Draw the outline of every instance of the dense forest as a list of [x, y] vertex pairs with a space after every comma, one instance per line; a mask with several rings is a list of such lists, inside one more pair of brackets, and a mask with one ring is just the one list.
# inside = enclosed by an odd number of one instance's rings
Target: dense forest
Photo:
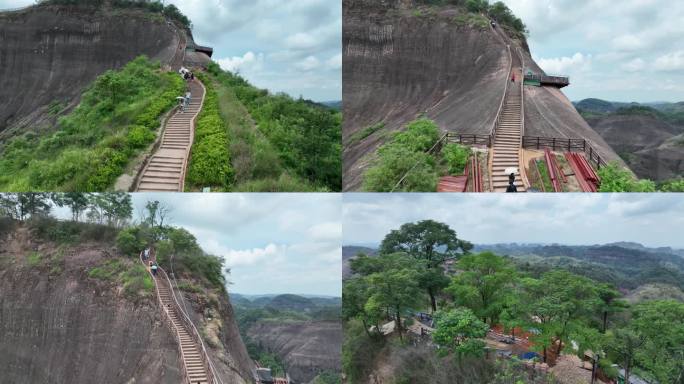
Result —
[[[345, 322], [345, 342], [343, 350], [343, 367], [351, 382], [365, 383], [384, 354], [393, 356], [396, 383], [442, 383], [459, 376], [466, 382], [511, 383], [552, 383], [554, 378], [542, 372], [530, 373], [516, 357], [493, 361], [486, 343], [490, 329], [500, 329], [514, 338], [526, 335], [535, 360], [553, 366], [562, 355], [572, 355], [591, 360], [594, 378], [618, 378], [618, 368], [624, 369], [622, 375], [628, 383], [630, 375], [662, 383], [684, 383], [684, 303], [676, 300], [646, 300], [629, 304], [613, 284], [579, 275], [559, 267], [536, 271], [522, 269], [513, 259], [490, 252], [472, 253], [472, 245], [461, 239], [445, 224], [428, 220], [404, 225], [388, 234], [382, 242], [378, 256], [371, 257], [361, 254], [351, 260], [352, 277], [345, 281], [343, 292], [343, 318]], [[427, 343], [409, 329], [419, 321], [418, 312], [430, 312], [434, 328]], [[389, 333], [380, 331], [388, 321], [393, 322], [395, 332]], [[409, 363], [419, 355], [423, 362], [421, 368]], [[445, 378], [440, 372], [450, 372]]]

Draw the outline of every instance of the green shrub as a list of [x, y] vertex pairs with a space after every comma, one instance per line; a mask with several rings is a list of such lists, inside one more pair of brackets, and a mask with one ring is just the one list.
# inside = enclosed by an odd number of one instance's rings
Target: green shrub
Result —
[[468, 147], [453, 143], [449, 143], [442, 149], [442, 153], [447, 163], [449, 172], [452, 175], [459, 175], [463, 174], [469, 158], [471, 154], [471, 150]]
[[116, 283], [122, 285], [124, 294], [130, 298], [136, 298], [140, 296], [145, 296], [154, 292], [154, 283], [147, 270], [143, 265], [138, 262], [125, 262], [121, 260], [115, 259], [107, 261], [103, 264], [90, 270], [88, 274], [90, 278]]
[[124, 171], [128, 163], [143, 148], [154, 140], [155, 132], [159, 127], [159, 117], [175, 104], [175, 98], [184, 88], [184, 81], [175, 74], [161, 72], [156, 64], [140, 56], [118, 71], [107, 71], [95, 80], [83, 95], [79, 106], [68, 115], [59, 118], [56, 132], [44, 135], [27, 135], [10, 140], [0, 154], [0, 189], [8, 191], [44, 190], [57, 191], [103, 191], [111, 188], [115, 181]]
[[432, 148], [439, 139], [439, 130], [436, 124], [432, 121], [426, 118], [422, 118], [409, 123], [405, 131], [397, 133], [392, 140], [392, 144], [399, 145], [413, 151], [417, 151], [424, 152]]
[[127, 135], [126, 140], [128, 146], [135, 149], [139, 148], [143, 148], [152, 141], [154, 140], [155, 136], [153, 132], [142, 126], [136, 125], [131, 127], [130, 127]]
[[206, 94], [202, 110], [197, 120], [193, 145], [191, 151], [191, 156], [186, 179], [189, 188], [199, 189], [203, 187], [210, 187], [222, 189], [228, 189], [233, 181], [233, 170], [230, 163], [229, 140], [226, 130], [226, 124], [220, 117], [217, 96], [213, 86], [206, 76], [198, 73], [206, 88]]
[[124, 255], [136, 257], [146, 246], [146, 242], [137, 235], [139, 235], [139, 231], [137, 227], [130, 227], [120, 231], [116, 239], [116, 243], [117, 247]]
[[276, 178], [268, 177], [244, 182], [231, 190], [234, 192], [330, 192], [326, 187], [317, 187], [313, 185], [307, 180], [302, 180], [285, 173]]
[[435, 159], [425, 151], [433, 147], [439, 138], [439, 130], [435, 123], [427, 119], [419, 119], [408, 124], [405, 131], [395, 134], [392, 141], [380, 147], [378, 151], [378, 158], [375, 164], [364, 174], [363, 190], [377, 192], [390, 192], [405, 174], [405, 179], [399, 187], [398, 191], [429, 192], [435, 192], [438, 178], [435, 166]]
[[600, 192], [656, 192], [655, 183], [649, 180], [638, 180], [626, 169], [615, 163], [611, 163], [598, 170], [598, 175], [600, 179]]
[[[307, 180], [318, 188], [326, 188], [332, 191], [341, 191], [341, 177], [342, 173], [341, 158], [341, 112], [304, 100], [295, 100], [285, 94], [271, 95], [267, 91], [255, 88], [241, 77], [222, 70], [217, 64], [212, 62], [207, 66], [207, 71], [212, 78], [223, 86], [229, 87], [238, 99], [245, 107], [258, 127], [259, 133], [269, 142], [268, 150], [274, 152], [285, 171]], [[251, 152], [256, 153], [258, 148], [253, 147]], [[265, 176], [261, 173], [258, 177]]]
[[112, 281], [116, 279], [118, 275], [124, 267], [120, 260], [110, 260], [106, 262], [106, 263], [99, 267], [92, 268], [87, 275], [91, 278], [107, 281]]
[[379, 122], [379, 123], [369, 126], [358, 131], [350, 136], [349, 141], [349, 145], [353, 145], [359, 142], [368, 137], [374, 133], [384, 129], [385, 125], [383, 122]]
[[658, 189], [661, 191], [666, 192], [684, 192], [684, 179], [679, 179], [677, 180], [672, 180], [665, 182], [660, 185]]
[[153, 293], [154, 289], [154, 283], [146, 268], [141, 264], [136, 264], [121, 273], [121, 281], [123, 285], [124, 293], [125, 294], [130, 297], [135, 297], [139, 295], [145, 296], [145, 295]]
[[31, 252], [27, 257], [27, 261], [29, 266], [34, 267], [41, 263], [42, 257], [38, 252]]

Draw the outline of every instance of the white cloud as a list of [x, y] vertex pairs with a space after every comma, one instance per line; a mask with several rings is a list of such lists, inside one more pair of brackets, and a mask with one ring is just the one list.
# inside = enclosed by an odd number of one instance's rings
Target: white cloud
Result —
[[261, 68], [263, 64], [264, 60], [264, 55], [260, 53], [261, 54], [256, 54], [250, 51], [241, 56], [236, 56], [227, 58], [217, 59], [218, 64], [225, 70], [232, 71], [230, 72], [257, 70]]
[[479, 244], [503, 242], [520, 242], [579, 244], [595, 244], [629, 240], [652, 246], [668, 246], [684, 248], [684, 239], [679, 235], [681, 223], [684, 219], [684, 200], [675, 195], [653, 194], [569, 194], [561, 196], [540, 195], [496, 196], [483, 194], [466, 199], [458, 196], [444, 196], [437, 194], [408, 194], [394, 197], [386, 197], [375, 194], [345, 194], [343, 205], [344, 245], [378, 245], [387, 233], [405, 223], [428, 219], [436, 220], [447, 224], [456, 231], [459, 237]]
[[342, 67], [342, 54], [340, 53], [328, 59], [326, 62], [327, 67], [331, 69], [341, 69]]
[[620, 67], [624, 70], [628, 72], [636, 72], [645, 69], [646, 65], [645, 61], [640, 58], [635, 58], [637, 59], [632, 60], [627, 63], [624, 64]]
[[679, 71], [684, 70], [684, 51], [677, 51], [658, 57], [654, 64], [654, 68], [659, 71]]
[[342, 237], [342, 227], [341, 222], [337, 221], [331, 221], [314, 225], [309, 228], [308, 233], [311, 239], [318, 241], [339, 241]]
[[312, 35], [304, 32], [300, 32], [289, 36], [286, 40], [286, 46], [291, 49], [297, 49], [301, 50], [313, 48], [320, 43], [318, 39]]
[[309, 56], [295, 65], [297, 68], [303, 71], [309, 71], [314, 70], [319, 68], [321, 64], [319, 60], [315, 57], [313, 56]]
[[592, 57], [578, 52], [571, 57], [547, 58], [538, 59], [538, 64], [543, 70], [549, 74], [556, 74], [561, 75], [579, 71], [580, 70], [584, 70], [590, 66]]
[[270, 262], [284, 250], [274, 244], [269, 244], [263, 248], [255, 248], [243, 250], [228, 250], [223, 256], [226, 262], [227, 267], [231, 268], [245, 266], [252, 266], [258, 263], [265, 262], [268, 258]]
[[633, 51], [638, 50], [644, 48], [644, 41], [643, 39], [632, 34], [628, 34], [615, 37], [612, 41], [613, 46], [615, 50]]

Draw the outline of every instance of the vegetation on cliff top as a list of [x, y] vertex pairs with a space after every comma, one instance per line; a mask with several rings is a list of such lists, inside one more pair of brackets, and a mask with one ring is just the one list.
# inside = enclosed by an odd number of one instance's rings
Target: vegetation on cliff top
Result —
[[[482, 15], [496, 21], [501, 25], [508, 27], [514, 32], [520, 36], [524, 36], [527, 32], [527, 28], [520, 18], [516, 17], [507, 5], [500, 0], [490, 5], [489, 0], [417, 0], [421, 3], [431, 5], [453, 5], [462, 6], [470, 13], [476, 15]], [[460, 19], [463, 21], [471, 20], [473, 19]]]
[[175, 74], [162, 72], [158, 65], [141, 56], [118, 71], [108, 71], [98, 77], [84, 94], [78, 107], [68, 115], [60, 118], [58, 122], [58, 130], [52, 134], [42, 135], [29, 132], [8, 142], [0, 153], [0, 189], [6, 191], [104, 191], [112, 188], [115, 181], [124, 171], [130, 161], [153, 141], [159, 126], [159, 117], [174, 105], [176, 96], [185, 88], [182, 79]]
[[[549, 382], [550, 378], [537, 376], [531, 378], [524, 372], [509, 372], [502, 378], [501, 367], [485, 367], [493, 364], [481, 359], [484, 354], [482, 338], [490, 327], [502, 327], [506, 333], [525, 331], [540, 359], [552, 365], [561, 353], [583, 356], [588, 349], [602, 357], [593, 361], [604, 375], [613, 379], [618, 375], [613, 363], [623, 366], [628, 372], [656, 382], [677, 382], [684, 371], [684, 303], [671, 300], [647, 300], [631, 306], [621, 298], [621, 294], [614, 286], [560, 269], [555, 269], [535, 274], [518, 269], [511, 259], [488, 252], [476, 254], [454, 252], [452, 256], [443, 250], [455, 249], [447, 244], [465, 244], [446, 225], [429, 221], [404, 225], [386, 236], [377, 258], [359, 254], [350, 264], [355, 276], [344, 283], [343, 316], [346, 322], [343, 362], [345, 372], [352, 382], [368, 377], [378, 354], [391, 348], [398, 382], [425, 383], [452, 382], [453, 378], [468, 374], [471, 382]], [[393, 334], [385, 335], [377, 330], [392, 317], [400, 339], [408, 325], [415, 321], [413, 313], [431, 308], [435, 312], [436, 328], [432, 336], [442, 355], [448, 351], [449, 359], [434, 359], [435, 349], [421, 347], [423, 336], [413, 335], [411, 343], [398, 343]], [[403, 368], [420, 356], [422, 364], [411, 369]], [[428, 265], [433, 265], [437, 273], [425, 278]], [[438, 379], [441, 371], [450, 371], [446, 378]], [[433, 295], [440, 298], [439, 303], [429, 299]], [[456, 260], [452, 266], [446, 262]]]
[[191, 29], [192, 25], [189, 19], [173, 4], [164, 5], [162, 2], [156, 0], [152, 1], [148, 0], [39, 0], [38, 3], [48, 5], [75, 5], [98, 6], [109, 5], [118, 8], [133, 8], [142, 9], [152, 13], [160, 14], [179, 23], [186, 28]]
[[440, 138], [439, 128], [433, 121], [426, 118], [421, 118], [409, 123], [404, 131], [395, 133], [389, 142], [381, 146], [377, 151], [378, 156], [364, 175], [363, 190], [375, 192], [389, 192], [393, 190], [402, 177], [407, 176], [397, 188], [398, 191], [411, 192], [436, 192], [439, 175], [462, 175], [472, 153], [469, 148], [455, 143], [448, 143], [436, 154], [427, 153], [436, 143]]
[[[123, 255], [131, 260], [124, 265], [133, 267], [138, 264], [139, 253], [147, 247], [152, 246], [156, 248], [158, 264], [169, 271], [173, 270], [179, 277], [186, 277], [220, 292], [225, 292], [225, 278], [223, 274], [223, 259], [206, 253], [202, 250], [194, 236], [184, 228], [176, 227], [167, 224], [170, 207], [156, 201], [151, 201], [147, 203], [140, 222], [134, 225], [130, 223], [133, 211], [131, 195], [126, 193], [101, 193], [95, 194], [75, 193], [34, 193], [0, 194], [0, 216], [3, 220], [0, 230], [7, 231], [12, 230], [14, 222], [25, 221], [37, 237], [59, 244], [70, 246], [90, 241], [102, 242], [108, 245], [115, 245]], [[93, 278], [115, 278], [130, 292], [147, 287], [138, 270], [131, 268], [121, 275], [111, 266], [106, 263], [91, 271]], [[55, 207], [66, 207], [71, 211], [72, 221], [63, 221], [55, 219], [52, 214]], [[41, 258], [33, 254], [33, 261], [38, 262]]]
[[[233, 173], [222, 186], [223, 190], [238, 191], [337, 191], [341, 190], [341, 112], [303, 100], [296, 100], [284, 94], [272, 95], [266, 90], [257, 89], [240, 76], [223, 70], [214, 62], [208, 64], [205, 83], [216, 93], [218, 112], [213, 111], [211, 120], [212, 132], [222, 137], [225, 131], [226, 137], [215, 144], [228, 148]], [[206, 177], [194, 177], [191, 181], [196, 187], [213, 185]], [[196, 175], [202, 175], [199, 163]]]

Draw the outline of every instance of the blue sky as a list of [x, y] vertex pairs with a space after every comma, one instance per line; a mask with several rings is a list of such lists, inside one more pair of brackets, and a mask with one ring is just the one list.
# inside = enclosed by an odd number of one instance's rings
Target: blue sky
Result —
[[528, 40], [533, 56], [544, 70], [553, 74], [570, 75], [571, 85], [563, 90], [573, 102], [591, 97], [623, 102], [684, 101], [684, 22], [684, 1], [647, 0], [503, 0], [526, 24], [530, 32]]
[[667, 246], [684, 249], [684, 238], [681, 233], [684, 226], [684, 200], [680, 194], [522, 194], [516, 196], [489, 194], [360, 194], [350, 193], [343, 196], [343, 245], [356, 245], [379, 244], [387, 233], [405, 223], [428, 219], [447, 223], [463, 239], [480, 244], [505, 243], [557, 243], [573, 245], [602, 244], [621, 241], [639, 242], [648, 246]]
[[[166, 0], [166, 4], [173, 3], [190, 18], [194, 26], [193, 33], [197, 43], [214, 47], [214, 59], [225, 69], [238, 72], [256, 86], [276, 92], [285, 92], [294, 97], [300, 96], [317, 101], [341, 100], [341, 68], [342, 64], [341, 47], [341, 0]], [[16, 7], [33, 4], [35, 0], [0, 0], [0, 9]]]
[[[289, 293], [334, 296], [341, 296], [341, 195], [329, 193], [313, 194], [245, 193], [206, 194], [192, 193], [133, 193], [134, 221], [139, 219], [147, 201], [157, 200], [171, 208], [170, 224], [185, 228], [195, 235], [203, 249], [207, 252], [224, 258], [225, 264], [233, 270], [227, 278], [233, 284], [228, 287], [230, 292], [246, 294], [276, 294]], [[70, 219], [68, 211], [60, 210], [58, 216]]]

